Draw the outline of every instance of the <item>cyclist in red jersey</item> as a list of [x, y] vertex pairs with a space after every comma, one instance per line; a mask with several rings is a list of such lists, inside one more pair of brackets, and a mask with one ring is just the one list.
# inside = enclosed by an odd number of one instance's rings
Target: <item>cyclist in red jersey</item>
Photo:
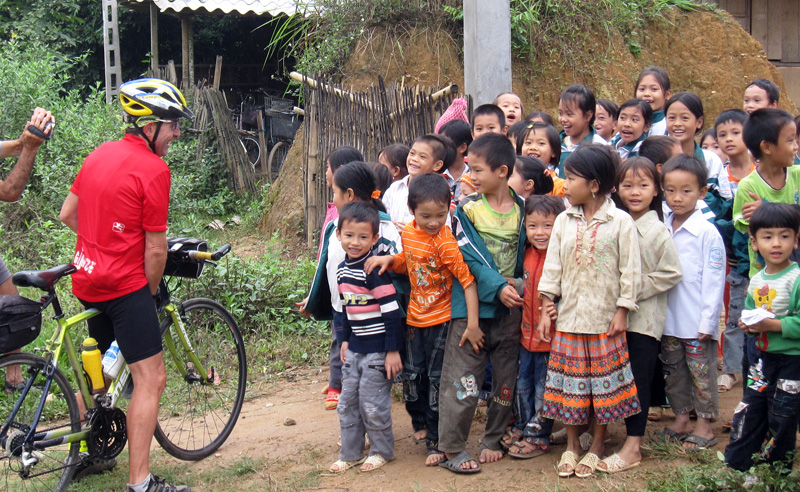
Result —
[[[123, 139], [103, 144], [87, 156], [62, 207], [60, 219], [78, 235], [73, 263], [78, 269], [72, 276], [73, 292], [85, 306], [99, 309], [102, 313], [88, 321], [90, 335], [98, 341], [99, 348], [104, 352], [115, 339], [131, 371], [134, 388], [127, 414], [128, 441], [130, 461], [128, 492], [184, 492], [190, 489], [185, 486], [175, 486], [149, 473], [149, 451], [158, 415], [158, 405], [166, 383], [166, 377], [158, 319], [153, 299], [163, 273], [167, 254], [167, 221], [171, 172], [162, 158], [167, 155], [171, 142], [180, 136], [180, 119], [194, 117], [180, 91], [170, 83], [157, 79], [137, 79], [120, 86], [120, 99], [130, 125]], [[83, 459], [74, 478], [111, 468], [115, 464], [99, 459]]]

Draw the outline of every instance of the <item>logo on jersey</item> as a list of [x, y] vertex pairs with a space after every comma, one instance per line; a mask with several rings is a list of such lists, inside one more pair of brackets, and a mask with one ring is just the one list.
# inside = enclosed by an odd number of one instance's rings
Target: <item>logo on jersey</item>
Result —
[[122, 223], [118, 222], [114, 222], [112, 225], [112, 229], [114, 232], [123, 233], [125, 229], [125, 225]]

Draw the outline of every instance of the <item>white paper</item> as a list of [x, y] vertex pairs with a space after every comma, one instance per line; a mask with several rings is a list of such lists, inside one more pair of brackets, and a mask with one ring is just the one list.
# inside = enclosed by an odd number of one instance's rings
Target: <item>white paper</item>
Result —
[[747, 310], [743, 310], [742, 313], [741, 318], [744, 324], [750, 326], [755, 324], [766, 319], [770, 319], [775, 318], [775, 314], [763, 308], [757, 308], [755, 309]]

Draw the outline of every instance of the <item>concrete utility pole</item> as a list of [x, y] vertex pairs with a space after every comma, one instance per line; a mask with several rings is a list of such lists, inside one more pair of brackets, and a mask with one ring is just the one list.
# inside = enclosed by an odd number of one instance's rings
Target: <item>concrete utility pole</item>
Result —
[[464, 46], [465, 92], [473, 97], [475, 106], [493, 101], [497, 94], [511, 91], [512, 84], [511, 71], [511, 45], [510, 0], [463, 0], [464, 20]]

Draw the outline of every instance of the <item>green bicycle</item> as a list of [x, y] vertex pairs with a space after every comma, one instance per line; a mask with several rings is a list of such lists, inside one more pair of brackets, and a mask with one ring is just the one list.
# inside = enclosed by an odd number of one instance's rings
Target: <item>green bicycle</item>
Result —
[[[52, 305], [57, 328], [43, 348], [34, 350], [41, 354], [17, 353], [0, 357], [0, 373], [12, 366], [20, 366], [25, 386], [17, 393], [0, 393], [0, 487], [5, 490], [60, 491], [67, 489], [79, 461], [80, 441], [87, 441], [90, 456], [109, 459], [121, 454], [127, 441], [125, 413], [116, 405], [120, 399], [129, 396], [131, 385], [129, 369], [125, 365], [102, 396], [92, 394], [70, 333], [72, 328], [99, 314], [96, 309], [88, 309], [66, 320], [54, 288], [59, 279], [76, 271], [74, 265], [68, 264], [41, 271], [18, 272], [13, 277], [14, 284], [24, 287], [36, 287], [45, 292], [40, 301], [43, 310]], [[175, 303], [171, 301], [167, 284], [162, 278], [157, 304], [160, 315], [168, 383], [161, 399], [155, 437], [164, 450], [180, 460], [200, 460], [214, 453], [227, 439], [235, 426], [244, 401], [247, 371], [245, 350], [241, 334], [235, 320], [223, 306], [211, 299], [195, 298]], [[194, 250], [185, 251], [171, 239], [166, 275], [197, 278], [206, 262], [217, 261], [230, 250], [229, 244], [214, 253]], [[81, 416], [72, 384], [58, 366], [64, 353], [70, 366], [78, 392], [88, 410]]]

